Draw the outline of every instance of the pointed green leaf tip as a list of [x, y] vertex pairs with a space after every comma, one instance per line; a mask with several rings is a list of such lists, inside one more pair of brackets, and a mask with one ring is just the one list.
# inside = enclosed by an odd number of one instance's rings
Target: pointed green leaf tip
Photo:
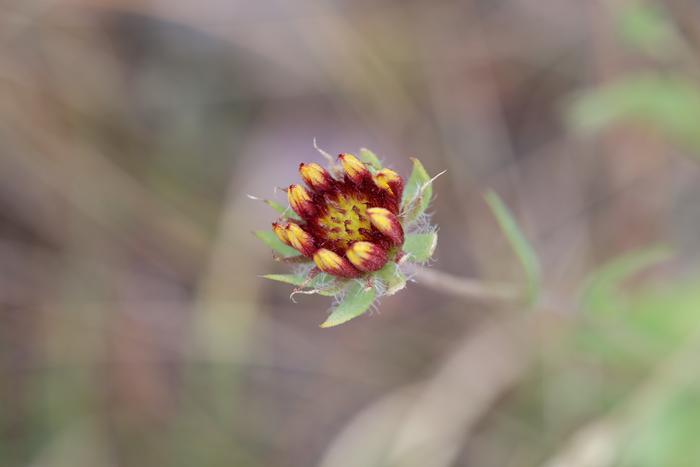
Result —
[[501, 229], [505, 235], [511, 247], [514, 251], [525, 272], [527, 284], [527, 301], [530, 305], [534, 305], [537, 301], [540, 292], [541, 276], [541, 267], [537, 256], [533, 247], [528, 241], [515, 220], [513, 216], [499, 196], [494, 191], [489, 191], [485, 196], [486, 201], [493, 213]]
[[342, 290], [344, 284], [338, 282], [331, 276], [325, 273], [318, 273], [313, 279], [309, 281], [307, 276], [299, 274], [271, 274], [263, 275], [262, 277], [267, 279], [310, 289], [314, 289], [319, 294], [323, 296], [334, 296]]
[[364, 284], [355, 281], [348, 289], [346, 295], [326, 320], [319, 327], [326, 328], [336, 326], [342, 324], [367, 312], [374, 301], [376, 297], [376, 291], [372, 288], [366, 289]]
[[292, 257], [299, 256], [299, 252], [293, 248], [285, 244], [276, 236], [274, 232], [270, 231], [255, 231], [254, 234], [269, 247], [279, 254], [283, 257], [287, 258]]
[[428, 207], [432, 198], [432, 187], [431, 178], [420, 161], [416, 158], [412, 158], [413, 164], [413, 170], [406, 184], [402, 198], [401, 209], [405, 214], [405, 221], [409, 223], [417, 219]]
[[297, 286], [301, 286], [305, 284], [306, 279], [303, 275], [293, 274], [267, 274], [262, 276], [267, 279], [280, 282]]
[[429, 260], [432, 256], [437, 245], [437, 232], [430, 232], [428, 233], [421, 233], [407, 234], [405, 240], [403, 247], [403, 251], [410, 256], [410, 260], [414, 262], [423, 263]]
[[246, 195], [251, 199], [257, 201], [262, 201], [273, 209], [281, 215], [281, 217], [286, 218], [297, 220], [302, 220], [289, 206], [286, 206], [274, 200], [260, 198], [256, 196], [250, 195]]
[[302, 220], [289, 206], [285, 206], [278, 202], [273, 200], [267, 200], [267, 199], [263, 201], [283, 216], [291, 219], [298, 220]]
[[359, 152], [359, 158], [364, 162], [369, 165], [373, 168], [377, 170], [381, 170], [382, 166], [381, 162], [376, 154], [370, 150], [366, 148], [361, 148]]

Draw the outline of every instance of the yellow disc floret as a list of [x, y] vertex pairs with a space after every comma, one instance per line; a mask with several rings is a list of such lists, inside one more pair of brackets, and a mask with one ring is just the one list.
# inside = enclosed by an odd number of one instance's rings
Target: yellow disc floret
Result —
[[367, 213], [367, 199], [359, 195], [339, 193], [333, 200], [329, 201], [327, 213], [319, 217], [318, 225], [323, 228], [326, 239], [340, 243], [343, 248], [347, 248], [352, 242], [366, 240], [365, 232], [371, 231], [371, 223]]

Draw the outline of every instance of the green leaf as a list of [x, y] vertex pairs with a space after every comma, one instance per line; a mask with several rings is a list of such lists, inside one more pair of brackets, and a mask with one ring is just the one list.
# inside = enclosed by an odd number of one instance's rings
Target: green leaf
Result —
[[410, 255], [409, 261], [423, 263], [429, 260], [432, 256], [437, 245], [437, 232], [431, 232], [429, 233], [415, 233], [406, 235], [403, 247], [404, 252]]
[[374, 168], [374, 169], [378, 170], [382, 169], [382, 165], [378, 157], [375, 153], [370, 150], [366, 148], [361, 148], [359, 152], [359, 158], [364, 162], [368, 164]]
[[616, 124], [627, 122], [640, 122], [653, 125], [675, 141], [700, 152], [700, 89], [696, 82], [681, 76], [669, 74], [639, 73], [590, 91], [575, 100], [569, 111], [569, 120], [574, 128], [583, 132], [595, 132]]
[[355, 281], [348, 289], [347, 293], [343, 299], [326, 320], [319, 327], [326, 328], [336, 326], [346, 322], [367, 312], [374, 301], [376, 297], [376, 291], [372, 288], [366, 290], [365, 284]]
[[666, 58], [679, 48], [681, 40], [666, 13], [656, 6], [635, 2], [626, 7], [619, 19], [619, 30], [623, 39], [643, 52], [657, 58]]
[[280, 203], [273, 200], [265, 199], [263, 201], [279, 213], [288, 218], [296, 220], [302, 220], [289, 206], [285, 206]]
[[254, 234], [269, 247], [279, 254], [283, 257], [287, 258], [297, 256], [301, 255], [297, 250], [285, 244], [278, 238], [274, 232], [270, 231], [255, 231]]
[[432, 187], [431, 178], [420, 161], [416, 158], [412, 158], [413, 164], [413, 170], [405, 186], [401, 206], [402, 212], [405, 212], [405, 221], [410, 223], [420, 216], [428, 207], [432, 198]]
[[298, 286], [304, 285], [306, 278], [305, 276], [296, 274], [266, 274], [261, 277], [271, 280], [293, 285]]
[[385, 295], [392, 295], [406, 287], [406, 278], [395, 262], [389, 262], [381, 269], [376, 273], [378, 277], [384, 284], [386, 288]]
[[696, 435], [700, 427], [700, 393], [698, 389], [698, 381], [691, 370], [680, 376], [671, 384], [666, 383], [663, 394], [654, 394], [652, 399], [634, 416], [638, 423], [631, 423], [630, 434], [623, 447], [620, 466], [650, 467], [665, 466], [681, 466], [687, 463], [688, 459], [697, 459], [700, 454]]
[[527, 284], [527, 302], [532, 305], [536, 304], [539, 294], [541, 285], [541, 267], [537, 256], [533, 248], [524, 235], [511, 213], [498, 195], [494, 191], [489, 191], [485, 196], [486, 201], [493, 213], [501, 229], [504, 233], [511, 247], [514, 251], [525, 272]]
[[610, 310], [619, 309], [621, 305], [619, 290], [623, 282], [639, 272], [671, 258], [673, 252], [670, 248], [663, 246], [637, 251], [617, 257], [591, 274], [585, 282], [580, 294], [580, 302], [584, 308], [591, 310]]
[[317, 290], [319, 295], [330, 296], [334, 296], [347, 284], [340, 284], [330, 275], [323, 273], [318, 273], [312, 280], [307, 282], [307, 276], [298, 274], [270, 274], [264, 275], [261, 277], [271, 280], [293, 285], [299, 287], [303, 287]]

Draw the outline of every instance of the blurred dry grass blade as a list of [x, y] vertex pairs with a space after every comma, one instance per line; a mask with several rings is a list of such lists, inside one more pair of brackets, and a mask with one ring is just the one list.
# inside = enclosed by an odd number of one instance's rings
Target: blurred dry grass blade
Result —
[[[461, 448], [462, 441], [467, 438], [475, 423], [489, 410], [491, 406], [521, 375], [528, 363], [533, 338], [528, 334], [532, 324], [516, 317], [505, 320], [490, 320], [464, 339], [456, 350], [449, 354], [433, 377], [420, 384], [398, 389], [366, 409], [339, 435], [326, 453], [322, 467], [348, 467], [394, 465], [446, 467], [453, 464]], [[385, 442], [380, 448], [376, 445], [379, 439]], [[355, 457], [354, 452], [363, 452], [363, 456]]]

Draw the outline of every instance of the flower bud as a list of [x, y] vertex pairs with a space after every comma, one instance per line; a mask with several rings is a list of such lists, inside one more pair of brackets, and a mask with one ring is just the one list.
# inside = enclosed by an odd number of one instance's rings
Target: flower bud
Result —
[[287, 234], [285, 226], [284, 226], [279, 223], [275, 222], [272, 224], [272, 228], [277, 237], [285, 244], [287, 245], [291, 245]]
[[315, 253], [313, 257], [315, 263], [321, 271], [340, 277], [347, 278], [354, 278], [360, 276], [362, 273], [353, 267], [353, 265], [345, 258], [328, 249], [322, 248]]
[[338, 159], [341, 163], [346, 175], [351, 181], [357, 185], [361, 184], [365, 180], [371, 178], [371, 174], [365, 164], [351, 154], [346, 153], [340, 155]]
[[292, 184], [287, 191], [289, 202], [292, 208], [297, 214], [303, 218], [311, 218], [317, 211], [310, 194], [303, 186]]
[[308, 163], [310, 164], [300, 163], [299, 170], [301, 176], [308, 186], [317, 191], [328, 191], [333, 185], [333, 180], [330, 174], [323, 167], [316, 163]]
[[379, 246], [369, 242], [364, 241], [360, 241], [352, 244], [345, 253], [350, 262], [358, 269], [365, 272], [371, 272], [381, 269], [387, 261], [387, 254], [385, 250]]
[[404, 234], [403, 229], [396, 215], [391, 212], [387, 209], [378, 207], [368, 208], [366, 213], [369, 215], [371, 224], [380, 232], [387, 237], [391, 239], [394, 245], [402, 245], [404, 241]]
[[404, 183], [402, 177], [392, 170], [385, 168], [378, 171], [373, 177], [375, 184], [381, 189], [386, 191], [396, 199], [400, 199], [403, 193]]
[[286, 229], [286, 234], [290, 245], [294, 248], [301, 252], [304, 256], [311, 257], [316, 250], [315, 244], [312, 236], [295, 223], [289, 223]]

